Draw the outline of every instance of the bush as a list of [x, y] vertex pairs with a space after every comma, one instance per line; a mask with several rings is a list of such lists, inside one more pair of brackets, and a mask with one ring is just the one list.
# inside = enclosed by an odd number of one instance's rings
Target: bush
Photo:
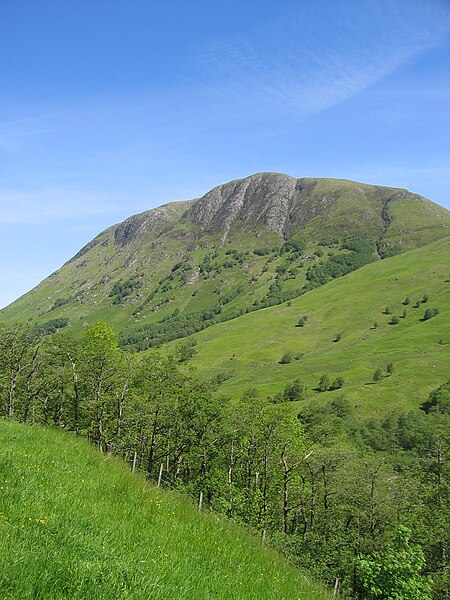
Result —
[[129, 296], [133, 293], [133, 291], [142, 287], [142, 283], [138, 277], [134, 277], [124, 282], [115, 282], [108, 296], [113, 298], [112, 304], [116, 305], [121, 303]]
[[330, 384], [329, 377], [325, 374], [323, 374], [319, 380], [318, 389], [320, 392], [324, 392], [330, 389]]
[[303, 398], [307, 389], [300, 379], [296, 379], [292, 384], [288, 384], [285, 388], [283, 394], [283, 400], [290, 401], [297, 401]]
[[435, 389], [430, 393], [428, 399], [419, 407], [426, 413], [435, 413], [450, 414], [450, 380]]
[[439, 309], [437, 308], [432, 308], [434, 309], [427, 308], [424, 314], [424, 315], [421, 320], [424, 321], [428, 320], [439, 314]]
[[53, 319], [46, 322], [40, 325], [38, 325], [33, 329], [32, 334], [38, 336], [46, 335], [50, 335], [54, 333], [59, 329], [66, 327], [69, 323], [69, 318], [59, 318], [57, 319]]
[[330, 387], [331, 390], [335, 390], [340, 389], [344, 386], [345, 381], [343, 377], [341, 376], [339, 376], [333, 381]]
[[53, 304], [50, 310], [54, 310], [70, 302], [70, 299], [68, 298], [57, 298]]
[[382, 377], [382, 372], [379, 368], [375, 370], [373, 374], [373, 378], [372, 378], [374, 382], [376, 382], [380, 381]]
[[305, 326], [307, 320], [307, 316], [305, 315], [301, 317], [296, 325], [296, 327], [304, 327], [304, 324]]
[[232, 371], [224, 371], [220, 372], [211, 379], [211, 383], [216, 386], [220, 386], [223, 383], [229, 379], [234, 377], [235, 373], [234, 370], [230, 370]]
[[187, 340], [177, 345], [175, 354], [178, 362], [185, 362], [187, 361], [197, 354], [197, 350], [193, 347], [197, 345], [197, 343], [195, 340]]
[[289, 352], [284, 353], [279, 362], [279, 364], [286, 364], [291, 363], [294, 358], [294, 357], [293, 353], [289, 351]]
[[284, 249], [286, 252], [293, 251], [291, 252], [303, 253], [305, 248], [304, 242], [303, 242], [299, 240], [288, 240], [284, 245]]

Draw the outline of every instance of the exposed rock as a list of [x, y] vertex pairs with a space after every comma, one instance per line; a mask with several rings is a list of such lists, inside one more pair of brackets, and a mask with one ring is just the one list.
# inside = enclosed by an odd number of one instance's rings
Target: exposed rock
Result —
[[259, 173], [244, 179], [233, 181], [215, 188], [194, 204], [191, 213], [192, 221], [204, 230], [216, 231], [221, 233], [222, 244], [226, 241], [230, 230], [236, 221], [251, 225], [262, 225], [282, 236], [284, 229], [297, 180], [287, 175], [272, 173]]

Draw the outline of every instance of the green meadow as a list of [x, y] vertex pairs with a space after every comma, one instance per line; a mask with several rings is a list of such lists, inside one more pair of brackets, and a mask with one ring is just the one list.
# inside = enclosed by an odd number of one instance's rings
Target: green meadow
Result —
[[[414, 408], [426, 399], [430, 391], [448, 379], [450, 367], [450, 238], [446, 237], [425, 247], [370, 264], [282, 305], [267, 308], [209, 328], [195, 335], [197, 353], [188, 364], [196, 368], [205, 377], [214, 377], [220, 374], [230, 377], [220, 386], [220, 393], [238, 397], [246, 388], [256, 388], [262, 395], [274, 395], [295, 379], [301, 379], [308, 387], [307, 398], [320, 404], [343, 394], [356, 405], [362, 416], [380, 416], [389, 412]], [[341, 375], [345, 381], [342, 389], [320, 393], [316, 390], [320, 376], [325, 373], [332, 380]], [[422, 320], [427, 308], [439, 310], [438, 314], [426, 321]], [[383, 375], [378, 383], [372, 382], [375, 369], [381, 369]], [[291, 361], [280, 365], [280, 360], [285, 353], [291, 353]], [[388, 362], [393, 362], [394, 372], [387, 377], [386, 368]], [[296, 326], [302, 316], [308, 317], [303, 327]]]
[[174, 492], [163, 491], [130, 472], [129, 466], [119, 460], [102, 455], [84, 440], [66, 432], [36, 426], [32, 427], [1, 420], [0, 428], [0, 597], [4, 600], [49, 599], [117, 600], [121, 599], [152, 600], [250, 599], [297, 600], [318, 600], [332, 597], [274, 552], [261, 546], [259, 540], [223, 518], [207, 513], [200, 513], [188, 499]]

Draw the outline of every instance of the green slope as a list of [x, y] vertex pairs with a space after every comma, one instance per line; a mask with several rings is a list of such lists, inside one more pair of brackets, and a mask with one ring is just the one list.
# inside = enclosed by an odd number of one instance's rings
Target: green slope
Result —
[[261, 548], [259, 542], [236, 526], [211, 514], [199, 514], [189, 502], [177, 494], [163, 492], [130, 473], [128, 467], [119, 461], [101, 456], [84, 441], [64, 432], [0, 421], [0, 595], [3, 600], [50, 599], [144, 600], [243, 599], [291, 599], [320, 600], [331, 596], [308, 582], [302, 574], [272, 551]]
[[[352, 273], [280, 306], [271, 307], [210, 328], [195, 335], [197, 355], [190, 361], [206, 378], [222, 374], [229, 377], [220, 388], [221, 393], [237, 396], [246, 388], [255, 386], [263, 395], [279, 393], [287, 383], [300, 377], [308, 387], [308, 398], [318, 402], [328, 401], [342, 394], [355, 403], [361, 404], [360, 413], [366, 416], [384, 413], [402, 408], [416, 407], [425, 400], [430, 391], [450, 377], [450, 238], [448, 237], [430, 245], [381, 261], [367, 265]], [[332, 380], [339, 375], [345, 378], [344, 389], [320, 393], [314, 390], [322, 373], [327, 373]], [[395, 373], [376, 384], [372, 383], [373, 371], [378, 368], [385, 370], [387, 363], [393, 361]], [[439, 314], [425, 322], [421, 321], [427, 308], [439, 308]], [[295, 357], [289, 364], [279, 364], [282, 354], [291, 351]], [[404, 309], [407, 315], [396, 324], [389, 324], [393, 316], [402, 316]], [[309, 317], [304, 327], [295, 326], [302, 315]], [[429, 296], [428, 301], [415, 308], [416, 301], [423, 299], [424, 293]], [[392, 315], [383, 314], [387, 305], [391, 308]], [[402, 304], [406, 297], [410, 298], [410, 304]], [[338, 333], [341, 341], [334, 341]]]

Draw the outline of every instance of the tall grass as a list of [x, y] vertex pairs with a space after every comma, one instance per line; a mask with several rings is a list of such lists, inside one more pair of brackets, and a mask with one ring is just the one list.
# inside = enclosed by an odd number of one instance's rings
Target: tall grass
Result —
[[0, 597], [4, 600], [49, 599], [142, 600], [271, 599], [316, 600], [330, 597], [326, 592], [308, 581], [306, 577], [274, 552], [261, 546], [259, 541], [240, 528], [212, 514], [200, 514], [188, 500], [174, 492], [164, 492], [130, 473], [128, 466], [118, 460], [101, 455], [85, 441], [66, 432], [0, 421]]

